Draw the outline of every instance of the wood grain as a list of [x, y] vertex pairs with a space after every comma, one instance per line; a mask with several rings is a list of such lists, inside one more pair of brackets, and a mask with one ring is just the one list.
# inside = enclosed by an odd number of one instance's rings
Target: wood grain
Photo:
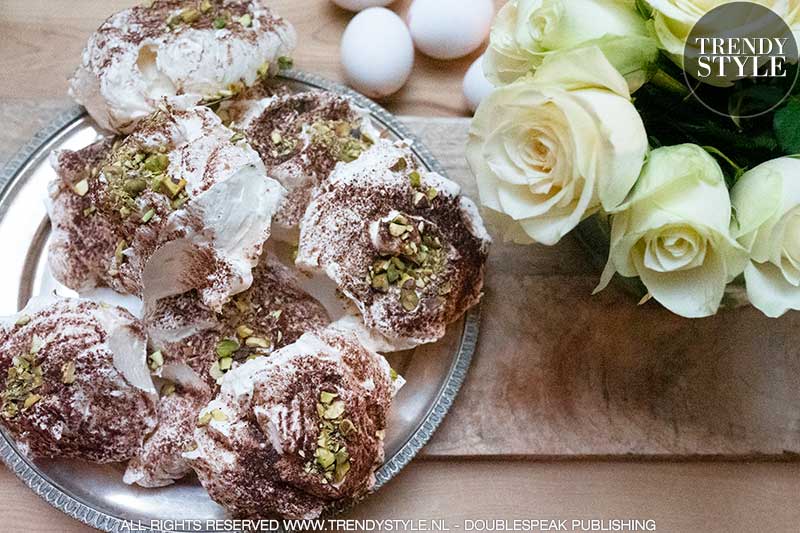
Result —
[[[556, 247], [520, 246], [497, 241], [491, 250], [478, 351], [461, 395], [425, 453], [429, 455], [520, 455], [540, 457], [635, 456], [667, 458], [692, 456], [797, 458], [800, 453], [800, 313], [791, 313], [778, 320], [768, 319], [752, 308], [721, 312], [717, 317], [701, 320], [677, 318], [653, 302], [638, 308], [634, 297], [614, 286], [597, 296], [591, 296], [600, 274], [576, 240], [568, 237]], [[413, 119], [406, 120], [472, 198], [477, 196], [474, 180], [464, 160], [468, 121], [464, 119]]]
[[[5, 98], [59, 98], [66, 94], [67, 80], [79, 63], [81, 51], [89, 34], [107, 17], [114, 12], [137, 3], [133, 0], [5, 0], [0, 11], [0, 73], [0, 94]], [[341, 82], [344, 78], [339, 59], [339, 44], [342, 33], [352, 14], [337, 7], [328, 0], [269, 0], [269, 4], [296, 26], [300, 38], [295, 57], [297, 68], [308, 70]], [[393, 112], [429, 116], [465, 116], [468, 111], [462, 96], [462, 81], [468, 67], [483, 51], [478, 51], [468, 57], [453, 61], [439, 61], [417, 54], [413, 73], [406, 87], [383, 103]], [[400, 15], [405, 12], [411, 0], [398, 0], [392, 6]], [[504, 4], [506, 0], [495, 0], [498, 6]]]
[[[557, 519], [595, 519], [630, 518], [655, 520], [658, 533], [750, 533], [754, 532], [797, 533], [800, 520], [799, 492], [800, 464], [728, 464], [536, 463], [528, 461], [444, 461], [416, 460], [388, 485], [342, 518], [359, 519], [443, 519], [453, 531], [463, 530], [464, 520]], [[0, 512], [1, 531], [19, 533], [85, 533], [93, 530], [64, 515], [33, 494], [7, 470], [0, 468], [0, 498], [5, 504]]]

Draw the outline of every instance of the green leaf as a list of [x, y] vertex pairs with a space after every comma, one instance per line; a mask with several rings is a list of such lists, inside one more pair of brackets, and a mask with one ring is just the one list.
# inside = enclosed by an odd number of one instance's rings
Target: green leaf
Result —
[[800, 99], [792, 97], [785, 106], [777, 111], [774, 116], [773, 123], [773, 127], [777, 138], [781, 148], [785, 153], [800, 153]]

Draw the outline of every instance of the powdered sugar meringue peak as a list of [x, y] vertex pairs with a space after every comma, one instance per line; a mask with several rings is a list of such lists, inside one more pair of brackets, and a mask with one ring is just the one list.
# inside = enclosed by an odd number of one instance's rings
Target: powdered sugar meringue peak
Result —
[[144, 437], [156, 424], [156, 395], [146, 363], [146, 340], [142, 324], [125, 310], [86, 300], [41, 298], [32, 301], [16, 315], [0, 319], [0, 372], [5, 378], [2, 388], [0, 413], [3, 425], [16, 440], [21, 451], [30, 457], [72, 458], [101, 463], [119, 462], [135, 456], [141, 448]]
[[216, 103], [235, 94], [276, 70], [279, 58], [289, 55], [296, 45], [296, 33], [291, 25], [258, 0], [203, 0], [199, 2], [188, 2], [184, 0], [157, 0], [147, 5], [141, 5], [124, 10], [109, 17], [90, 38], [83, 53], [82, 62], [70, 81], [70, 95], [87, 109], [94, 120], [103, 128], [122, 133], [130, 132], [138, 122], [154, 112], [163, 97], [189, 105], [202, 101]]
[[406, 143], [380, 140], [353, 162], [338, 165], [329, 179], [322, 184], [302, 218], [297, 267], [310, 272], [324, 272], [357, 307], [368, 330], [374, 331], [375, 335], [358, 334], [363, 338], [373, 337], [368, 344], [398, 350], [436, 341], [444, 335], [446, 327], [481, 299], [486, 259], [491, 240], [473, 202], [462, 195], [457, 183], [419, 167]]
[[252, 282], [252, 270], [270, 233], [271, 218], [286, 191], [274, 180], [267, 177], [260, 156], [237, 134], [222, 125], [219, 118], [206, 106], [179, 110], [167, 106], [142, 122], [128, 138], [105, 140], [81, 150], [55, 152], [51, 158], [58, 177], [51, 185], [48, 209], [53, 229], [49, 255], [50, 269], [57, 280], [80, 293], [104, 285], [124, 294], [143, 296], [146, 305], [158, 299], [196, 289], [205, 304], [217, 310], [233, 295], [248, 288]]

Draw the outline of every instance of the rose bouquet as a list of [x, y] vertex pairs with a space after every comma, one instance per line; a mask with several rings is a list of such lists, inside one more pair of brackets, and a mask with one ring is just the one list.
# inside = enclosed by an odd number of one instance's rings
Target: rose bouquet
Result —
[[[497, 86], [476, 111], [470, 131], [467, 158], [476, 177], [482, 204], [497, 214], [507, 238], [518, 242], [554, 245], [589, 218], [607, 228], [608, 260], [597, 290], [605, 288], [615, 275], [640, 280], [648, 295], [674, 313], [691, 318], [715, 315], [727, 293], [738, 287], [755, 307], [773, 318], [800, 307], [800, 158], [800, 90], [797, 86], [797, 50], [792, 31], [800, 37], [800, 1], [760, 0], [787, 30], [779, 44], [793, 43], [780, 75], [765, 80], [721, 75], [703, 80], [687, 66], [707, 59], [690, 38], [709, 24], [722, 0], [510, 0], [498, 13], [484, 61], [484, 73]], [[772, 27], [754, 24], [750, 11], [740, 24], [758, 36]], [[767, 56], [754, 59], [762, 74]]]

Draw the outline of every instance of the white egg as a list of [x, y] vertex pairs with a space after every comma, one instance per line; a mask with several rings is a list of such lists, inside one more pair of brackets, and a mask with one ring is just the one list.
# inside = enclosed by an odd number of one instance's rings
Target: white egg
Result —
[[408, 29], [402, 19], [390, 10], [379, 7], [364, 10], [354, 17], [345, 30], [341, 44], [341, 60], [347, 79], [351, 86], [368, 96], [375, 98], [387, 97], [401, 89], [408, 79], [414, 64], [414, 47]]
[[471, 111], [475, 111], [483, 99], [491, 93], [495, 88], [493, 84], [485, 77], [483, 69], [483, 55], [471, 65], [466, 74], [463, 83], [463, 89], [464, 95]]
[[372, 7], [379, 7], [386, 6], [392, 3], [395, 0], [332, 0], [333, 3], [344, 9], [351, 11], [356, 12]]
[[408, 12], [409, 27], [416, 47], [423, 53], [436, 59], [453, 59], [465, 56], [478, 49], [488, 36], [494, 14], [494, 5], [492, 0], [414, 0]]

